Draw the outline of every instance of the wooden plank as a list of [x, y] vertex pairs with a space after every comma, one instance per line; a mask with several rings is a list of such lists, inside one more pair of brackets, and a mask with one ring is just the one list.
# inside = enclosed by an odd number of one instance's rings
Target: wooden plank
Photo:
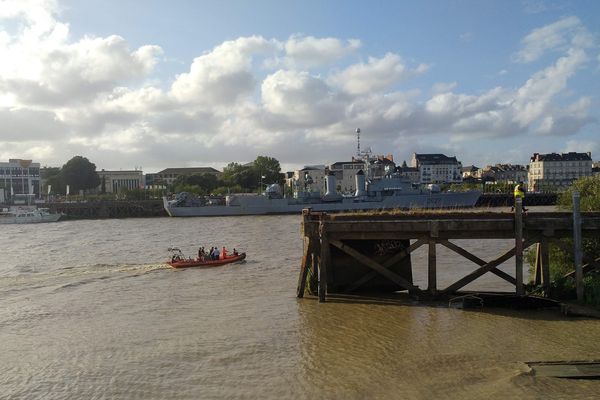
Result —
[[318, 291], [319, 297], [319, 302], [326, 302], [327, 282], [327, 269], [330, 263], [330, 255], [329, 242], [327, 238], [325, 224], [320, 225], [321, 247], [321, 252], [319, 268], [319, 287]]
[[[428, 242], [428, 239], [422, 238], [416, 241], [407, 248], [394, 255], [394, 256], [384, 262], [382, 265], [385, 268], [389, 268], [393, 265], [400, 261], [407, 256], [412, 252], [423, 245]], [[350, 287], [345, 292], [350, 292], [354, 291], [364, 284], [371, 280], [379, 274], [377, 271], [372, 271], [365, 275], [357, 281]]]
[[582, 263], [583, 265], [582, 257], [582, 233], [580, 209], [580, 196], [579, 192], [575, 191], [572, 193], [573, 215], [573, 230], [574, 252], [575, 274], [576, 291], [577, 299], [580, 303], [583, 299], [583, 276]]
[[[491, 270], [509, 259], [515, 255], [515, 248], [511, 248], [511, 249], [504, 253], [494, 260], [490, 261], [485, 265], [467, 275], [456, 282], [447, 287], [443, 292], [454, 292], [468, 284]], [[523, 248], [527, 248], [534, 242], [530, 240], [525, 240], [523, 244]]]
[[[484, 266], [488, 264], [487, 262], [457, 245], [447, 240], [440, 240], [439, 243], [460, 255], [480, 266]], [[494, 268], [489, 271], [494, 274], [508, 282], [512, 284], [516, 284], [516, 279], [503, 271], [496, 268]]]
[[542, 277], [541, 281], [544, 291], [547, 297], [549, 291], [551, 282], [550, 281], [550, 272], [549, 249], [549, 241], [545, 238], [540, 244], [539, 248], [540, 252], [541, 262], [541, 273]]
[[306, 283], [312, 251], [312, 248], [310, 238], [304, 236], [304, 248], [299, 277], [297, 287], [297, 297], [300, 298], [304, 297]]
[[414, 290], [418, 288], [416, 287], [402, 277], [386, 268], [359, 252], [349, 246], [338, 240], [331, 240], [330, 243], [355, 259], [364, 265], [376, 271], [390, 280], [402, 287], [409, 290]]
[[515, 198], [515, 247], [515, 261], [516, 295], [521, 296], [524, 294], [523, 279], [523, 221], [522, 198]]
[[534, 284], [537, 285], [541, 285], [542, 279], [542, 269], [541, 248], [541, 243], [537, 243], [536, 248], [536, 256], [534, 268], [535, 269], [535, 273]]
[[428, 258], [428, 289], [429, 293], [433, 295], [436, 294], [437, 290], [436, 262], [436, 241], [432, 237], [429, 241]]

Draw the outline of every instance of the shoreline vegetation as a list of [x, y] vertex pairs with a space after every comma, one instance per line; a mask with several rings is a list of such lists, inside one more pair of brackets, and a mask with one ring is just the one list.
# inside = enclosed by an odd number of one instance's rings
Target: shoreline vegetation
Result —
[[[596, 310], [600, 310], [600, 273], [599, 269], [600, 257], [600, 238], [592, 238], [584, 239], [582, 248], [584, 255], [584, 263], [595, 265], [584, 275], [583, 284], [583, 290], [584, 296], [583, 301], [577, 301], [574, 273], [573, 239], [560, 239], [560, 243], [550, 243], [550, 276], [551, 286], [547, 295], [551, 298], [564, 302], [574, 311], [582, 306], [592, 307]], [[580, 194], [580, 212], [600, 212], [600, 176], [585, 177], [578, 180], [564, 192], [559, 195], [557, 202], [557, 208], [561, 211], [573, 211], [572, 199], [574, 191]], [[531, 267], [535, 265], [536, 249], [531, 247], [525, 254], [525, 258]], [[529, 287], [530, 292], [543, 293], [540, 288], [530, 283]]]

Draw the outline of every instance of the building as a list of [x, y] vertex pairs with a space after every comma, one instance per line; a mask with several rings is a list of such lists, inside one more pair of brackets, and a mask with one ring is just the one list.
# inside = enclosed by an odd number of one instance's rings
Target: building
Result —
[[395, 172], [399, 174], [400, 176], [405, 178], [411, 182], [412, 183], [416, 183], [420, 182], [420, 176], [419, 169], [415, 167], [410, 167], [406, 165], [403, 165], [399, 167], [396, 167]]
[[337, 187], [335, 191], [346, 194], [354, 194], [356, 190], [355, 178], [358, 171], [363, 170], [364, 173], [364, 162], [360, 160], [351, 160], [353, 161], [340, 162], [336, 162], [328, 166], [328, 170], [335, 174]]
[[513, 184], [521, 182], [528, 182], [528, 174], [527, 167], [521, 165], [503, 164], [497, 164], [493, 166], [487, 166], [480, 171], [479, 176], [481, 178], [488, 181], [494, 181], [497, 183], [504, 183]]
[[382, 155], [377, 155], [371, 158], [370, 159], [370, 169], [369, 173], [371, 178], [380, 178], [390, 174], [394, 173], [396, 169], [396, 165], [393, 159], [393, 155], [389, 154], [384, 156]]
[[100, 193], [118, 193], [123, 190], [131, 190], [143, 188], [145, 187], [144, 175], [141, 170], [110, 171], [102, 170], [97, 172], [101, 182], [96, 191]]
[[204, 174], [211, 174], [220, 179], [221, 172], [211, 167], [193, 167], [191, 168], [168, 168], [161, 171], [153, 175], [152, 181], [154, 185], [170, 185], [180, 176], [189, 176], [197, 174], [201, 175]]
[[419, 183], [425, 184], [438, 183], [462, 183], [462, 164], [457, 160], [455, 156], [449, 157], [443, 154], [420, 154], [414, 153], [411, 162], [411, 166], [419, 170]]
[[592, 175], [592, 164], [591, 153], [582, 153], [571, 152], [559, 154], [557, 153], [544, 154], [534, 153], [530, 160], [528, 180], [528, 191], [558, 190], [571, 186], [572, 182], [580, 178]]
[[471, 165], [462, 168], [462, 177], [463, 179], [468, 178], [481, 178], [481, 170], [480, 168], [473, 165]]
[[596, 162], [592, 164], [592, 173], [595, 177], [596, 176], [600, 175], [600, 162]]
[[323, 165], [315, 165], [313, 166], [306, 166], [302, 169], [291, 172], [286, 175], [286, 186], [290, 188], [293, 195], [297, 199], [299, 192], [316, 192], [325, 193], [325, 185], [326, 167]]
[[31, 197], [40, 198], [41, 194], [40, 164], [32, 162], [32, 160], [14, 159], [9, 159], [9, 162], [0, 162], [0, 200], [5, 201], [9, 200], [14, 201], [18, 199], [26, 199]]

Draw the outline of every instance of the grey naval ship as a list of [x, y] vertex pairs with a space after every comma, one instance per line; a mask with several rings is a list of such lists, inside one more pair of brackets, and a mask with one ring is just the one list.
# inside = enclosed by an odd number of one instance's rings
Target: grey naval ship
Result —
[[[404, 178], [396, 174], [390, 174], [374, 179], [368, 179], [362, 169], [355, 176], [356, 192], [350, 196], [344, 196], [336, 193], [336, 176], [330, 172], [326, 177], [326, 193], [322, 196], [317, 192], [299, 192], [296, 198], [284, 198], [279, 184], [272, 184], [261, 194], [237, 194], [227, 195], [224, 200], [219, 200], [195, 197], [185, 192], [178, 193], [172, 201], [163, 197], [164, 208], [171, 217], [258, 215], [299, 213], [307, 207], [315, 211], [336, 212], [358, 210], [378, 210], [440, 208], [456, 208], [473, 207], [482, 193], [478, 191], [458, 192], [441, 192], [436, 184], [423, 187], [415, 186]], [[368, 171], [368, 161], [364, 168]]]

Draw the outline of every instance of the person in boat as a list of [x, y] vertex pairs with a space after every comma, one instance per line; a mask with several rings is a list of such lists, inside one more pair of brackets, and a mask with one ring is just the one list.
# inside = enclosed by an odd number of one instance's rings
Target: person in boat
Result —
[[214, 255], [213, 260], [219, 260], [220, 255], [220, 251], [219, 250], [215, 245], [214, 250]]
[[233, 248], [233, 256], [237, 256], [239, 254], [237, 250], [235, 249], [237, 248]]
[[211, 247], [207, 255], [208, 257], [208, 259], [212, 260], [214, 255], [214, 247]]
[[227, 250], [225, 246], [223, 246], [222, 249], [222, 259], [225, 259], [227, 256]]
[[206, 257], [206, 253], [204, 247], [202, 246], [203, 247], [199, 247], [198, 255], [198, 259], [201, 261], [204, 261]]

